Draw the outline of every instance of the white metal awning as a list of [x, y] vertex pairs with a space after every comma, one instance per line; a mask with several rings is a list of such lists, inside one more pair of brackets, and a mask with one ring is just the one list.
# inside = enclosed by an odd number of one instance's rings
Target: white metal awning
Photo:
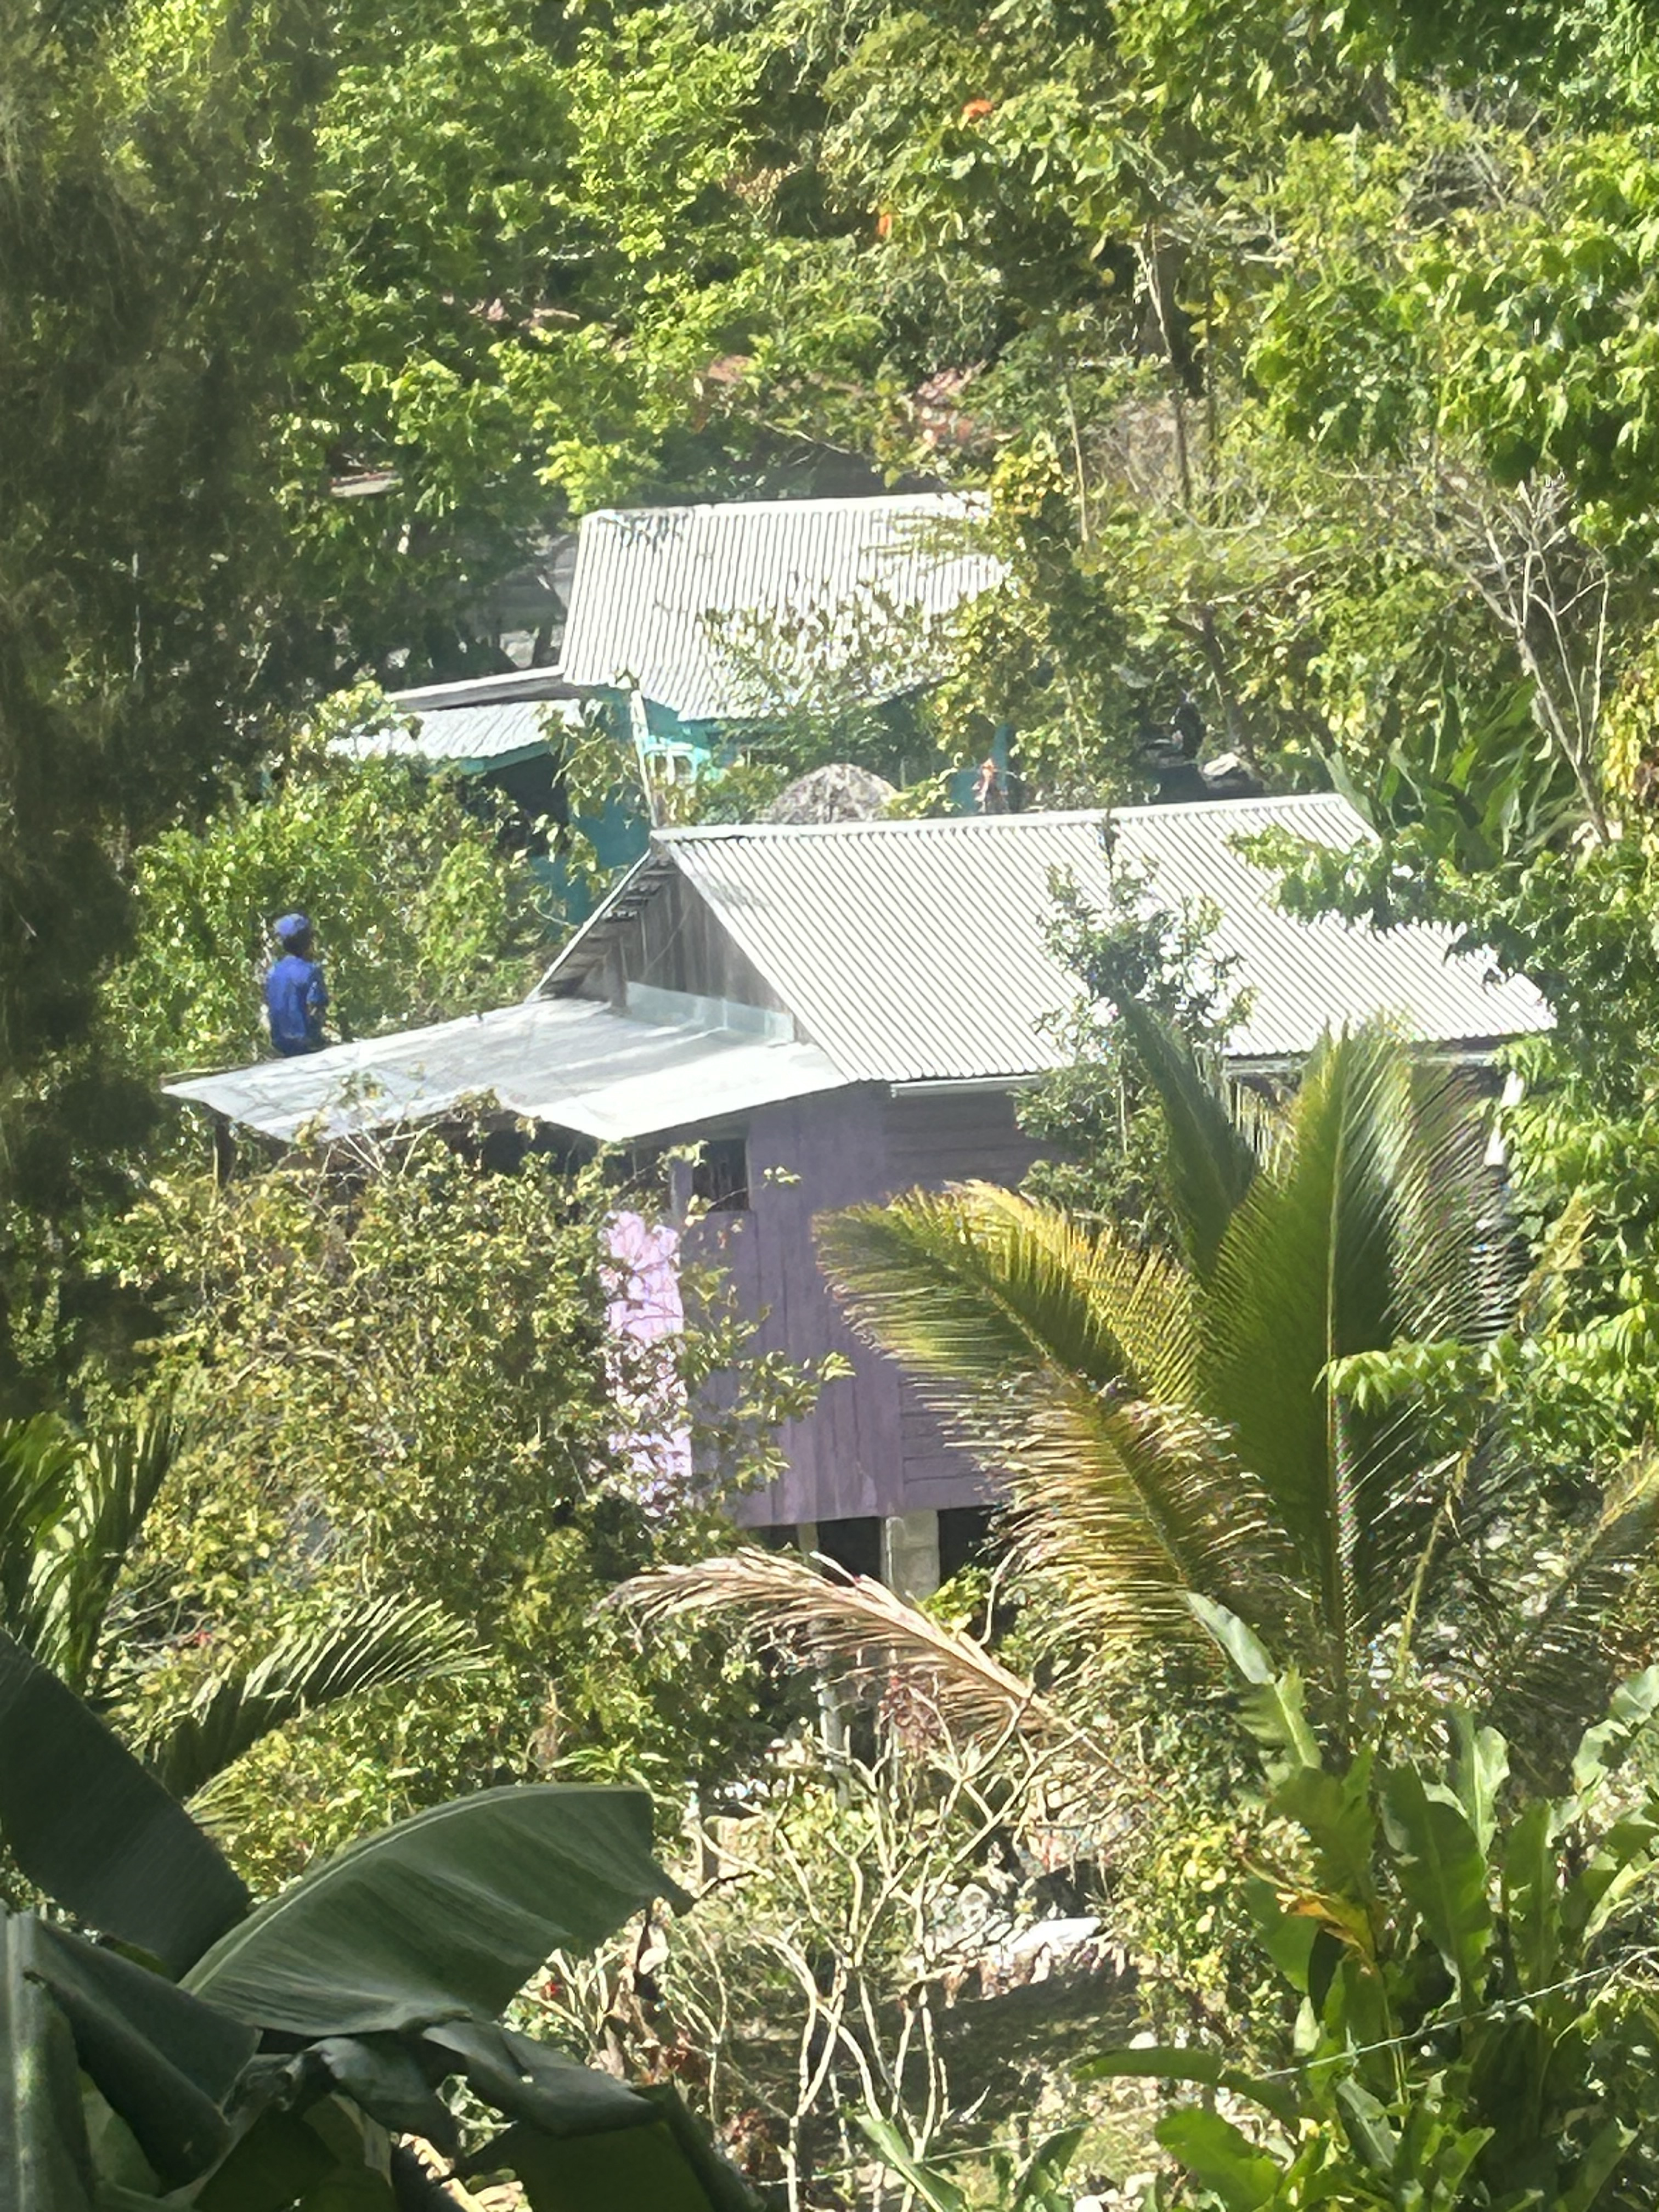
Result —
[[605, 1142], [622, 1142], [702, 1127], [762, 1105], [841, 1087], [845, 1080], [817, 1048], [786, 1036], [700, 1020], [659, 1022], [636, 1018], [592, 1000], [543, 999], [391, 1036], [338, 1045], [318, 1053], [167, 1084], [168, 1095], [204, 1106], [277, 1140], [292, 1141], [306, 1132], [323, 1139], [444, 1116], [471, 1100], [491, 1097], [507, 1112]]

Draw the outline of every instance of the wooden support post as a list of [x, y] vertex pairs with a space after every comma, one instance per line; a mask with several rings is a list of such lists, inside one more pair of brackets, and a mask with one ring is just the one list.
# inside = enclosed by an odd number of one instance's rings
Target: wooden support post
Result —
[[936, 1510], [922, 1510], [885, 1517], [883, 1523], [882, 1579], [896, 1595], [918, 1601], [933, 1595], [941, 1583], [939, 1517]]

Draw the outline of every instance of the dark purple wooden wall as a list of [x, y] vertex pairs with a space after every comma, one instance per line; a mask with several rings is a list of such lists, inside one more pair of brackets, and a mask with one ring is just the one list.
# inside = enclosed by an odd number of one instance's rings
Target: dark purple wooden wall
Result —
[[739, 1501], [738, 1517], [750, 1525], [779, 1525], [983, 1503], [991, 1493], [969, 1462], [946, 1444], [935, 1422], [891, 1363], [856, 1342], [845, 1325], [817, 1265], [811, 1226], [815, 1214], [910, 1188], [975, 1178], [1018, 1183], [1039, 1152], [1016, 1127], [1012, 1097], [1000, 1092], [889, 1094], [886, 1085], [872, 1085], [759, 1110], [748, 1128], [751, 1211], [711, 1222], [746, 1308], [768, 1310], [761, 1346], [811, 1359], [836, 1349], [854, 1361], [854, 1375], [827, 1384], [811, 1416], [787, 1426], [782, 1441], [790, 1462], [788, 1474], [769, 1491]]

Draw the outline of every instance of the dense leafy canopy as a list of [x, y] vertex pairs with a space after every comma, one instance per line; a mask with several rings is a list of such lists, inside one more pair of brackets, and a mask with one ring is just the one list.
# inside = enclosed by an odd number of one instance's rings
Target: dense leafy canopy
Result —
[[[568, 1770], [714, 1789], [754, 1749], [756, 1675], [715, 1640], [591, 1607], [619, 1577], [708, 1552], [715, 1518], [653, 1456], [716, 1372], [733, 1374], [706, 1442], [728, 1475], [764, 1472], [771, 1419], [803, 1401], [713, 1303], [666, 1355], [618, 1352], [603, 1225], [623, 1194], [592, 1169], [483, 1143], [418, 1144], [336, 1173], [309, 1157], [222, 1187], [157, 1123], [154, 1079], [258, 1046], [256, 977], [272, 915], [317, 913], [343, 1023], [361, 1033], [511, 996], [544, 919], [483, 810], [402, 766], [351, 764], [299, 734], [339, 686], [440, 678], [496, 665], [519, 570], [606, 501], [872, 489], [886, 478], [989, 495], [1009, 574], [959, 624], [945, 681], [873, 714], [831, 683], [690, 804], [731, 813], [830, 753], [942, 801], [942, 771], [1011, 741], [1015, 797], [1050, 805], [1137, 796], [1228, 753], [1273, 787], [1350, 793], [1380, 841], [1352, 863], [1279, 856], [1304, 908], [1436, 915], [1538, 979], [1559, 1029], [1515, 1057], [1503, 1110], [1515, 1239], [1531, 1261], [1512, 1327], [1488, 1341], [1467, 1297], [1492, 1261], [1492, 1223], [1430, 1218], [1454, 1178], [1426, 1097], [1373, 1044], [1332, 1046], [1291, 1111], [1291, 1139], [1261, 1171], [1134, 1007], [1224, 1036], [1237, 979], [1206, 966], [1203, 915], [1062, 912], [1060, 933], [1116, 1021], [1083, 1029], [1082, 1064], [1036, 1109], [1076, 1157], [1048, 1170], [1048, 1206], [981, 1197], [884, 1218], [908, 1273], [911, 1351], [942, 1330], [1001, 1420], [1016, 1464], [1046, 1433], [1128, 1571], [1089, 1586], [1076, 1618], [1187, 1621], [1183, 1586], [1224, 1598], [1322, 1686], [1316, 1715], [1354, 1751], [1322, 1760], [1249, 1628], [1211, 1614], [1271, 1735], [1273, 1817], [1300, 1826], [1279, 1896], [1254, 1900], [1329, 2092], [1267, 2101], [1249, 2141], [1220, 2112], [1172, 2114], [1164, 2139], [1212, 2202], [1261, 2203], [1316, 2176], [1358, 2202], [1593, 2201], [1638, 2188], [1648, 2127], [1641, 2005], [1552, 1990], [1556, 1970], [1600, 1975], [1651, 1838], [1645, 1783], [1527, 1802], [1548, 1731], [1502, 1751], [1455, 1720], [1443, 1778], [1411, 1752], [1434, 1717], [1378, 1695], [1378, 1630], [1410, 1621], [1435, 1686], [1490, 1674], [1474, 1657], [1539, 1649], [1559, 1668], [1583, 1650], [1551, 1609], [1565, 1590], [1595, 1630], [1595, 1673], [1652, 1620], [1605, 1602], [1650, 1510], [1639, 1452], [1659, 1422], [1659, 34], [1636, 1], [1455, 9], [1278, 0], [116, 0], [48, 11], [0, 2], [0, 1395], [57, 1424], [11, 1432], [0, 1595], [9, 1631], [99, 1705], [146, 1761], [123, 1806], [167, 1829], [159, 1773], [229, 1838], [240, 1874], [289, 1875], [322, 1849], [461, 1790]], [[641, 2197], [687, 2185], [674, 2132], [489, 2020], [404, 2046], [344, 2032], [284, 2075], [291, 2199], [337, 2164], [306, 2115], [336, 2089], [368, 2116], [350, 2149], [445, 2124], [433, 2083], [458, 2074], [518, 2131], [532, 2201], [603, 2185], [569, 2115], [609, 2100]], [[226, 2079], [126, 1961], [5, 1923], [0, 2027], [41, 2055], [0, 2134], [9, 2174], [87, 2200], [91, 2165], [58, 2112], [103, 2006], [162, 2044], [171, 2102], [135, 2121], [124, 2186], [184, 2179], [224, 2142]], [[180, 1960], [179, 1925], [125, 1918], [131, 1898], [109, 1820], [77, 1838], [67, 1902]], [[120, 1443], [159, 1377], [193, 1419], [164, 1470]], [[1370, 2062], [1399, 2021], [1443, 2060], [1429, 2083]], [[1234, 1845], [1212, 1802], [1171, 1861], [1228, 1865]], [[1535, 2140], [1487, 2137], [1505, 2083], [1527, 2076]], [[1459, 1516], [1481, 1572], [1442, 1580], [1442, 1526]], [[24, 1662], [8, 1677], [16, 1711], [70, 1693]], [[943, 2196], [884, 2106], [894, 2170]], [[48, 1792], [10, 1846], [41, 1878]], [[1249, 2098], [1239, 2069], [1180, 2061], [1221, 2097]]]

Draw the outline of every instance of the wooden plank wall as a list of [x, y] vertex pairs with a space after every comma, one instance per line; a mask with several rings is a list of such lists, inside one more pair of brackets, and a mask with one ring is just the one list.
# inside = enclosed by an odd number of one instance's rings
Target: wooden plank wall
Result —
[[778, 1486], [738, 1502], [738, 1518], [756, 1527], [842, 1518], [894, 1510], [882, 1501], [892, 1492], [901, 1457], [901, 1418], [897, 1370], [853, 1340], [817, 1269], [811, 1234], [814, 1215], [875, 1196], [884, 1185], [882, 1088], [866, 1086], [757, 1110], [749, 1124], [750, 1212], [711, 1220], [744, 1309], [765, 1313], [757, 1346], [809, 1360], [837, 1350], [854, 1362], [856, 1375], [827, 1384], [808, 1419], [787, 1425], [781, 1441], [789, 1460], [788, 1472]]
[[663, 878], [632, 919], [612, 925], [605, 956], [581, 977], [580, 994], [621, 1004], [625, 980], [663, 988], [726, 999], [774, 1011], [786, 1011], [780, 999], [725, 929], [699, 891], [678, 872]]
[[814, 1216], [842, 1206], [884, 1199], [902, 1189], [974, 1178], [1018, 1182], [1038, 1152], [1017, 1129], [1007, 1094], [915, 1094], [890, 1099], [884, 1085], [872, 1085], [759, 1110], [748, 1127], [751, 1211], [710, 1222], [745, 1308], [766, 1311], [759, 1346], [813, 1359], [836, 1350], [853, 1362], [854, 1375], [826, 1385], [811, 1416], [788, 1426], [781, 1441], [790, 1462], [787, 1475], [769, 1491], [739, 1502], [739, 1517], [749, 1525], [781, 1525], [983, 1502], [991, 1494], [975, 1468], [945, 1440], [895, 1365], [853, 1339], [818, 1269], [811, 1231]]
[[[893, 1192], [917, 1187], [938, 1189], [951, 1182], [978, 1180], [1016, 1187], [1041, 1153], [1041, 1146], [1018, 1131], [1012, 1094], [997, 1091], [957, 1094], [912, 1091], [884, 1101], [889, 1183]], [[908, 1382], [901, 1380], [901, 1498], [889, 1511], [940, 1509], [987, 1503], [995, 1492], [967, 1455], [948, 1443], [939, 1421]]]

